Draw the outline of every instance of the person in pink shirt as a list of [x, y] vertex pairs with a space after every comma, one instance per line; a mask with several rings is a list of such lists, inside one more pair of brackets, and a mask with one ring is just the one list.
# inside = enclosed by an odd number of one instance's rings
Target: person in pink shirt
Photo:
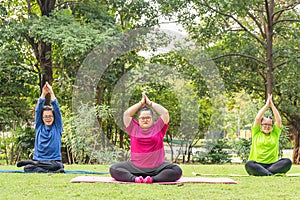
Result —
[[[163, 140], [164, 142], [164, 137], [168, 128], [169, 120], [169, 111], [159, 104], [151, 101], [149, 99], [143, 91], [141, 101], [128, 108], [124, 113], [123, 118], [123, 122], [126, 130], [130, 137], [131, 153], [131, 160], [126, 162], [120, 162], [115, 164], [110, 167], [110, 175], [115, 179], [119, 181], [141, 183], [166, 182], [172, 182], [178, 180], [182, 174], [181, 168], [177, 165], [165, 161], [165, 154]], [[153, 121], [154, 114], [153, 110], [159, 114], [160, 116], [156, 122]], [[138, 113], [138, 120], [133, 119], [133, 117], [137, 111]]]

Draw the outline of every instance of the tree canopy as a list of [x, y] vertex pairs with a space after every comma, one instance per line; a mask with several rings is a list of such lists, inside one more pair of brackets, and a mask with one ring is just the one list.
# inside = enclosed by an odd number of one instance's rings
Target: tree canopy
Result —
[[[269, 93], [273, 94], [274, 100], [294, 140], [294, 163], [300, 164], [300, 112], [299, 108], [300, 86], [299, 50], [300, 38], [300, 3], [294, 0], [234, 1], [197, 0], [117, 1], [80, 0], [76, 1], [56, 0], [23, 0], [21, 1], [4, 1], [0, 6], [0, 128], [1, 132], [10, 131], [14, 126], [23, 127], [32, 127], [34, 106], [40, 94], [40, 88], [47, 80], [53, 87], [61, 105], [65, 123], [64, 144], [69, 162], [98, 162], [108, 149], [115, 153], [121, 151], [125, 160], [127, 154], [118, 148], [129, 150], [129, 138], [123, 129], [121, 120], [122, 112], [131, 104], [139, 100], [141, 91], [147, 90], [149, 97], [167, 107], [171, 114], [171, 123], [167, 138], [186, 141], [190, 149], [201, 138], [216, 135], [220, 137], [223, 133], [239, 131], [240, 126], [233, 124], [239, 119], [242, 127], [253, 122], [251, 118]], [[168, 33], [159, 28], [162, 18], [182, 25], [187, 34], [183, 36], [175, 32]], [[157, 52], [149, 57], [141, 55], [142, 51]], [[167, 52], [157, 53], [164, 45], [169, 47]], [[232, 112], [239, 112], [238, 119]]]

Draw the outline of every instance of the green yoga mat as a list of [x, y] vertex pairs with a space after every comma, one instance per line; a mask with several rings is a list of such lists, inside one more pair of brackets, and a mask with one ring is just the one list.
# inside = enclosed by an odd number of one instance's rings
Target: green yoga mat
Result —
[[[78, 170], [64, 170], [64, 173], [67, 174], [108, 174], [108, 172], [98, 172], [94, 171]], [[24, 170], [0, 170], [0, 173], [25, 173]]]
[[[205, 174], [194, 172], [192, 172], [193, 175], [198, 176], [222, 176], [237, 177], [248, 177], [251, 175], [245, 174]], [[276, 174], [273, 176], [286, 177], [300, 177], [300, 173], [291, 173], [287, 174]]]

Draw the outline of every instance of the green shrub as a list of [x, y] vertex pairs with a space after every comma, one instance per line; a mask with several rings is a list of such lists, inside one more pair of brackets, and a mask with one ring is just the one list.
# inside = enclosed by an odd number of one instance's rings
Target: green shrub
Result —
[[233, 152], [239, 157], [241, 158], [244, 163], [246, 162], [248, 158], [250, 153], [251, 143], [251, 138], [250, 140], [244, 139], [241, 139], [237, 140], [233, 140], [232, 142], [232, 146], [231, 144]]
[[206, 150], [202, 152], [197, 152], [195, 156], [192, 158], [193, 162], [199, 162], [203, 164], [219, 164], [230, 163], [231, 159], [231, 156], [226, 149], [230, 149], [230, 147], [228, 144], [227, 140], [221, 139], [217, 139], [219, 140], [213, 140], [211, 141], [207, 140], [204, 145], [203, 148]]

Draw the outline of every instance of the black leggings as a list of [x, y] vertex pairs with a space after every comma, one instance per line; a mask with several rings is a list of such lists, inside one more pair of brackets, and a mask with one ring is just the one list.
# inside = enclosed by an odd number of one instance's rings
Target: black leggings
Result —
[[110, 167], [110, 173], [112, 177], [119, 181], [130, 182], [134, 182], [136, 177], [141, 176], [145, 178], [146, 176], [150, 176], [152, 178], [153, 182], [172, 182], [177, 180], [181, 177], [182, 173], [182, 171], [180, 167], [174, 164], [166, 162], [155, 168], [138, 168], [135, 166], [130, 162], [120, 162], [115, 164]]
[[249, 161], [245, 164], [245, 168], [247, 172], [249, 175], [260, 176], [270, 176], [277, 173], [285, 173], [289, 171], [292, 165], [292, 163], [290, 159], [286, 158], [283, 158], [272, 164], [264, 164], [256, 162], [251, 160]]
[[19, 167], [24, 166], [24, 172], [28, 172], [29, 173], [33, 172], [38, 173], [59, 173], [57, 172], [62, 173], [64, 169], [64, 166], [61, 161], [54, 161], [56, 160], [50, 161], [45, 161], [29, 160], [25, 160], [17, 163], [18, 168]]

